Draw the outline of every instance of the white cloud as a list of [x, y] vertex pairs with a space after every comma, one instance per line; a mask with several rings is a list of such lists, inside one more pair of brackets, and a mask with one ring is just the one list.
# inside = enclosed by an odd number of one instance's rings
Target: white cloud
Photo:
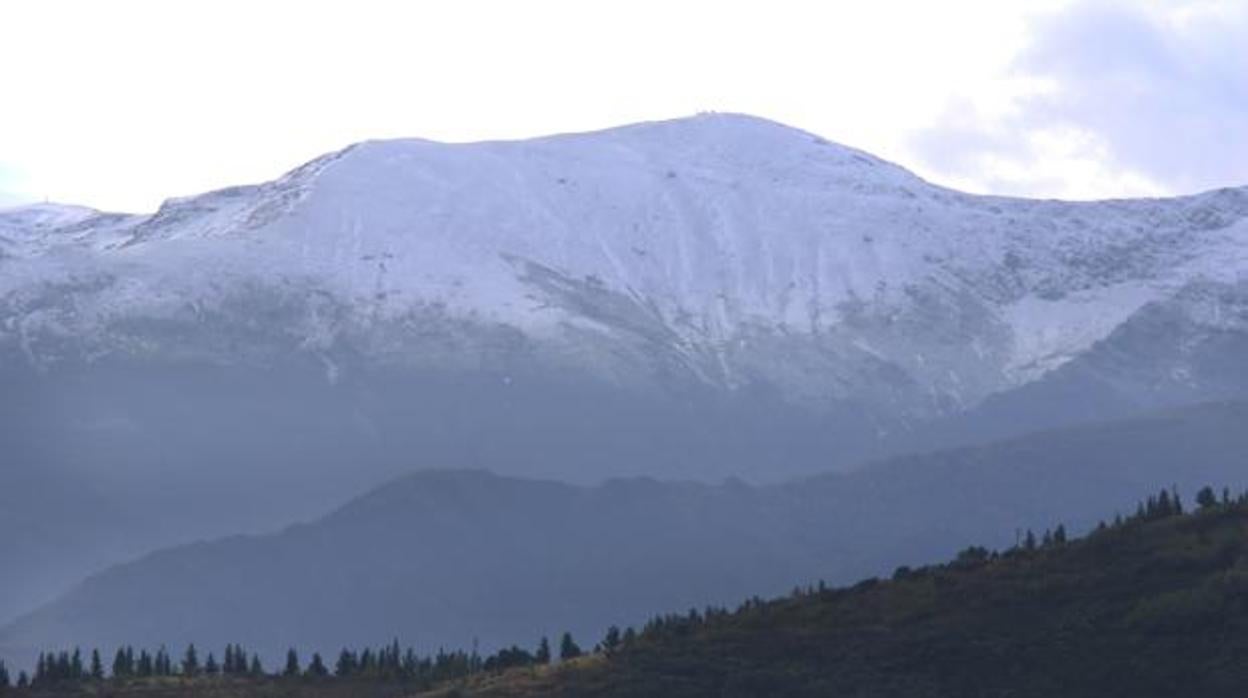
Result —
[[985, 111], [972, 99], [954, 100], [934, 127], [915, 134], [915, 151], [940, 177], [982, 191], [1032, 194], [1041, 192], [1076, 198], [1192, 192], [1248, 183], [1248, 53], [1248, 5], [1225, 2], [1127, 3], [1082, 2], [1037, 23], [1028, 46], [1014, 62], [1006, 79], [1016, 87], [1006, 107]]

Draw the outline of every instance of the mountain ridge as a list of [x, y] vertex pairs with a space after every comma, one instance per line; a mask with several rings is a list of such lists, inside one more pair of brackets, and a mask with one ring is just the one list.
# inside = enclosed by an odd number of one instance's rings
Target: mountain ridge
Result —
[[16, 553], [40, 560], [39, 549], [73, 551], [54, 575], [40, 564], [16, 571], [0, 619], [29, 609], [101, 565], [190, 539], [269, 529], [313, 515], [416, 466], [481, 467], [512, 475], [591, 483], [615, 476], [775, 482], [903, 453], [983, 442], [1039, 429], [1248, 395], [1242, 358], [1248, 346], [1248, 189], [1174, 199], [1068, 203], [963, 195], [811, 134], [746, 116], [708, 116], [527, 141], [459, 145], [406, 140], [366, 143], [317, 158], [273, 181], [171, 200], [152, 215], [101, 214], [43, 230], [1, 220], [0, 326], [0, 438], [18, 479], [38, 486], [6, 514], [40, 532], [38, 501], [84, 500], [75, 488], [99, 495], [79, 513], [84, 521], [112, 520], [123, 510], [134, 520], [75, 536], [73, 524], [19, 544]]
[[945, 559], [969, 542], [1001, 548], [1014, 543], [1018, 530], [1063, 524], [1077, 534], [1116, 510], [1128, 515], [1138, 498], [1175, 484], [1187, 495], [1209, 481], [1248, 487], [1240, 456], [1248, 446], [1248, 402], [1191, 407], [1146, 418], [1056, 430], [985, 446], [897, 458], [858, 470], [779, 484], [665, 482], [648, 478], [617, 479], [590, 487], [471, 471], [437, 470], [406, 475], [303, 523], [262, 535], [226, 538], [163, 549], [99, 573], [39, 610], [0, 628], [0, 652], [20, 660], [39, 650], [77, 642], [100, 646], [243, 642], [272, 660], [292, 644], [329, 654], [336, 646], [398, 636], [424, 650], [481, 642], [486, 649], [571, 630], [578, 636], [641, 621], [641, 615], [736, 601], [749, 594], [780, 594], [797, 584], [824, 578], [834, 584], [887, 573], [896, 566]]

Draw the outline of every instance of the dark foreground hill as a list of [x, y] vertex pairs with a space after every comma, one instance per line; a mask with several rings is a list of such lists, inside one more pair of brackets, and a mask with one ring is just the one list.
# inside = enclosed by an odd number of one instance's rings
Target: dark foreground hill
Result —
[[1058, 697], [1241, 696], [1248, 677], [1248, 515], [1248, 498], [1230, 499], [1205, 492], [1198, 512], [1183, 515], [1167, 494], [1152, 500], [1141, 513], [1070, 542], [1060, 530], [999, 553], [971, 546], [947, 564], [899, 569], [887, 580], [869, 579], [845, 589], [810, 588], [773, 601], [750, 600], [733, 611], [714, 609], [655, 617], [640, 630], [610, 631], [594, 652], [550, 666], [517, 649], [512, 668], [490, 668], [503, 655], [471, 660], [458, 678], [438, 681], [375, 670], [338, 676], [203, 676], [46, 682], [13, 693], [24, 698], [75, 698], [91, 696], [227, 698], [363, 696], [449, 698], [517, 698], [543, 696], [603, 698], [663, 697], [842, 696], [884, 698]]
[[1248, 506], [1218, 504], [1192, 516], [1171, 516], [1112, 527], [1072, 543], [1060, 543], [998, 555], [970, 548], [951, 564], [898, 572], [890, 581], [867, 580], [850, 589], [815, 591], [772, 602], [747, 604], [735, 613], [664, 619], [621, 650], [570, 664], [556, 672], [515, 672], [457, 687], [458, 694], [497, 698], [524, 696], [856, 696], [882, 698], [1006, 696], [1025, 698], [1132, 696], [1243, 696], [1248, 681]]
[[890, 572], [898, 565], [941, 561], [970, 543], [999, 548], [1015, 544], [1016, 530], [1064, 523], [1073, 531], [1086, 531], [1102, 516], [1128, 512], [1139, 498], [1173, 484], [1188, 494], [1207, 481], [1248, 488], [1248, 406], [1225, 403], [1129, 421], [1040, 434], [998, 444], [897, 460], [852, 473], [773, 486], [705, 485], [629, 479], [591, 488], [465, 472], [424, 472], [391, 483], [310, 524], [269, 536], [233, 538], [170, 549], [91, 578], [61, 600], [0, 630], [0, 658], [28, 666], [37, 652], [79, 644], [112, 652], [118, 645], [181, 648], [192, 642], [212, 648], [239, 641], [273, 665], [291, 645], [332, 657], [344, 644], [358, 646], [397, 637], [423, 653], [478, 643], [484, 653], [514, 643], [529, 647], [541, 636], [570, 631], [579, 638], [595, 635], [607, 626], [636, 624], [650, 615], [785, 593], [795, 584], [821, 579], [836, 585]]

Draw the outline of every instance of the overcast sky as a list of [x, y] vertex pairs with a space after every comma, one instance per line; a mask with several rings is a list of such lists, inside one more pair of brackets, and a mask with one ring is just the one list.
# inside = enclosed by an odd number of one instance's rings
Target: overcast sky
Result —
[[1088, 1], [795, 2], [526, 0], [417, 2], [33, 1], [0, 3], [0, 203], [47, 198], [116, 210], [151, 211], [165, 198], [270, 178], [324, 152], [367, 138], [415, 136], [452, 141], [522, 137], [715, 111], [745, 112], [787, 123], [891, 159], [936, 182], [980, 192], [1073, 198], [1183, 193], [1248, 181], [1248, 2], [1203, 0], [1123, 3]]

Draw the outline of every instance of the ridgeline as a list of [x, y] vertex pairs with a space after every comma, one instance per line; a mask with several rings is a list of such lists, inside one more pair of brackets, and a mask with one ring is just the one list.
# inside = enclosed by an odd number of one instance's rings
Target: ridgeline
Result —
[[584, 653], [566, 636], [555, 664], [545, 641], [535, 653], [513, 647], [486, 658], [460, 653], [425, 659], [383, 647], [363, 669], [359, 653], [344, 651], [337, 666], [305, 668], [294, 657], [282, 674], [254, 673], [235, 656], [235, 672], [206, 674], [198, 665], [192, 675], [92, 678], [89, 667], [70, 678], [37, 677], [26, 687], [0, 689], [6, 695], [39, 698], [91, 696], [200, 696], [207, 698], [278, 696], [419, 696], [500, 698], [526, 696], [723, 696], [801, 696], [1082, 698], [1113, 696], [1238, 696], [1248, 688], [1248, 500], [1205, 490], [1199, 494], [1195, 512], [1185, 513], [1177, 495], [1166, 491], [1142, 504], [1134, 515], [1104, 524], [1082, 539], [1070, 540], [1061, 526], [1037, 537], [1028, 531], [1014, 548], [1001, 552], [971, 546], [947, 564], [897, 570], [889, 580], [868, 579], [850, 588], [802, 587], [783, 599], [748, 601], [735, 610], [709, 609], [655, 618], [639, 631], [611, 628], [598, 646]]

